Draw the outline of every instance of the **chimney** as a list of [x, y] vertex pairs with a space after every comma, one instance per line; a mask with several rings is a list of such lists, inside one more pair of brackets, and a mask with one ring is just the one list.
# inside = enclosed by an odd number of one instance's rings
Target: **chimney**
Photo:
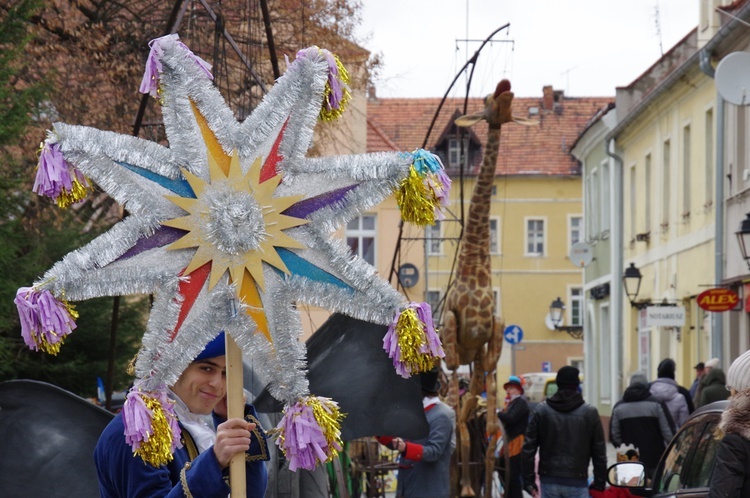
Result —
[[552, 85], [548, 85], [543, 87], [543, 93], [542, 108], [546, 111], [552, 111], [554, 106], [554, 91]]
[[377, 101], [376, 90], [376, 88], [374, 84], [369, 84], [367, 87], [367, 100], [370, 101]]

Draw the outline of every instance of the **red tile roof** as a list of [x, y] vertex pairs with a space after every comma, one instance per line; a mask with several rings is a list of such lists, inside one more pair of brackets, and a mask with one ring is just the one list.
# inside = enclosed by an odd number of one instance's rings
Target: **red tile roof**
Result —
[[[570, 154], [570, 148], [591, 118], [601, 109], [614, 102], [614, 97], [595, 97], [567, 98], [556, 92], [558, 98], [551, 110], [543, 109], [543, 98], [515, 98], [513, 102], [513, 114], [520, 117], [529, 117], [529, 108], [536, 107], [540, 113], [532, 118], [540, 123], [535, 126], [525, 126], [513, 123], [503, 125], [496, 175], [563, 175], [580, 174], [579, 164]], [[369, 100], [367, 106], [367, 152], [398, 150], [410, 151], [423, 146], [424, 137], [440, 102], [440, 98], [411, 99], [399, 98]], [[429, 142], [425, 148], [432, 149], [450, 123], [454, 115], [463, 109], [463, 99], [447, 99], [431, 132]], [[472, 128], [483, 147], [486, 139], [487, 124], [483, 121]], [[468, 113], [478, 112], [483, 106], [483, 99], [473, 97], [468, 104]]]

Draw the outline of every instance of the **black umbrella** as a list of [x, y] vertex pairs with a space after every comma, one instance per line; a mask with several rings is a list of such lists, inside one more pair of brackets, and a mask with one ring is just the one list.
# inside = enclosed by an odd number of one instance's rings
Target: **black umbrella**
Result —
[[90, 497], [99, 496], [98, 481], [93, 459], [93, 451], [100, 434], [112, 418], [112, 414], [86, 400], [53, 385], [42, 382], [26, 380], [0, 382], [0, 496], [7, 498], [43, 497], [48, 498]]
[[[388, 328], [339, 314], [334, 314], [307, 340], [308, 378], [311, 392], [315, 395], [328, 397], [339, 403], [342, 412], [346, 414], [342, 426], [342, 440], [347, 441], [365, 436], [384, 435], [394, 435], [414, 439], [426, 437], [429, 429], [424, 413], [418, 375], [406, 380], [396, 374], [392, 363], [383, 348], [383, 340]], [[263, 412], [278, 412], [282, 410], [282, 404], [271, 396], [266, 387], [254, 401], [256, 408]]]

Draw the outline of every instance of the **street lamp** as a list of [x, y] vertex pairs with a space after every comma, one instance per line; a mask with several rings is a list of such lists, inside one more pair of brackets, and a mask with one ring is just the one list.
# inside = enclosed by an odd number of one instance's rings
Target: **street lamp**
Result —
[[564, 316], [565, 307], [560, 297], [557, 297], [551, 304], [549, 309], [550, 311], [550, 317], [552, 322], [555, 327], [562, 324], [563, 314]]
[[743, 259], [747, 262], [749, 269], [750, 267], [750, 254], [747, 253], [750, 248], [750, 213], [747, 213], [745, 219], [741, 221], [740, 227], [736, 234], [742, 255]]
[[630, 265], [626, 270], [623, 276], [623, 281], [626, 294], [630, 302], [631, 306], [636, 306], [636, 299], [641, 285], [642, 277], [640, 270], [631, 262]]
[[560, 297], [558, 297], [550, 304], [549, 311], [550, 320], [555, 330], [567, 332], [572, 337], [579, 339], [583, 339], [583, 327], [579, 325], [575, 326], [566, 326], [562, 325], [565, 306]]

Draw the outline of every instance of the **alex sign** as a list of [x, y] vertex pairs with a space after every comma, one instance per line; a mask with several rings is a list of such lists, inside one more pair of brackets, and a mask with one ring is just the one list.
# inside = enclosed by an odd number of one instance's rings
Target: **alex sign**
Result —
[[735, 308], [739, 302], [739, 296], [733, 290], [725, 288], [713, 288], [705, 291], [698, 295], [697, 299], [697, 303], [699, 307], [707, 311], [716, 312], [724, 312]]
[[639, 310], [639, 328], [643, 329], [654, 326], [665, 327], [679, 327], [684, 326], [686, 313], [684, 307], [680, 306], [650, 306]]

